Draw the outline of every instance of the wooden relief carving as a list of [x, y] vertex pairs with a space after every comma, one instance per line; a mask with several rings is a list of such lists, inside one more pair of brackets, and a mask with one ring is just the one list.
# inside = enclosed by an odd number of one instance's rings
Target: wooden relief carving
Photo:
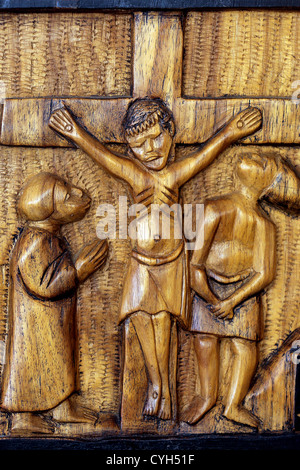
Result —
[[6, 359], [2, 379], [1, 404], [2, 409], [12, 413], [12, 433], [17, 430], [47, 433], [54, 430], [54, 425], [42, 416], [32, 413], [50, 410], [58, 406], [68, 398], [70, 402], [70, 421], [85, 421], [84, 414], [77, 413], [76, 398], [74, 394], [78, 389], [78, 365], [75, 322], [76, 318], [76, 287], [104, 263], [108, 243], [104, 240], [98, 240], [82, 248], [75, 257], [73, 262], [67, 245], [60, 236], [60, 226], [83, 218], [90, 205], [90, 198], [80, 189], [47, 172], [41, 172], [32, 177], [21, 190], [17, 203], [18, 211], [26, 223], [14, 247], [10, 262], [10, 277], [8, 315], [8, 330]]
[[69, 12], [1, 13], [0, 89], [1, 93], [0, 177], [1, 187], [0, 224], [0, 254], [1, 436], [97, 437], [130, 433], [186, 436], [190, 434], [277, 432], [295, 431], [295, 395], [300, 319], [299, 312], [300, 298], [297, 277], [300, 268], [299, 225], [300, 196], [299, 105], [294, 91], [300, 70], [297, 34], [300, 18], [299, 11], [248, 10], [193, 12]]

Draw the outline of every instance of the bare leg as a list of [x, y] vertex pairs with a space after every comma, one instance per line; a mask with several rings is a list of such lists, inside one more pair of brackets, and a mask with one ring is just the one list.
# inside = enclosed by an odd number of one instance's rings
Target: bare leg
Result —
[[169, 382], [169, 365], [170, 345], [171, 323], [170, 313], [165, 312], [161, 312], [152, 316], [152, 318], [154, 329], [157, 358], [162, 384], [162, 392], [158, 416], [162, 419], [171, 419], [171, 400]]
[[155, 334], [151, 316], [143, 312], [139, 312], [136, 314], [131, 316], [131, 320], [133, 324], [139, 340], [144, 357], [145, 363], [148, 373], [149, 378], [148, 389], [148, 393], [143, 412], [146, 415], [157, 415], [161, 397], [161, 379], [156, 351]]
[[249, 411], [244, 408], [241, 404], [249, 389], [250, 383], [257, 366], [257, 347], [256, 342], [237, 338], [233, 338], [231, 343], [232, 349], [234, 355], [232, 365], [232, 375], [225, 405], [224, 416], [234, 421], [254, 427], [258, 427], [259, 420]]
[[190, 424], [195, 424], [215, 405], [218, 393], [219, 369], [219, 342], [217, 336], [206, 334], [196, 334], [194, 337], [194, 344], [198, 365], [199, 375], [201, 386], [201, 395], [196, 396], [188, 407], [182, 412], [182, 419]]

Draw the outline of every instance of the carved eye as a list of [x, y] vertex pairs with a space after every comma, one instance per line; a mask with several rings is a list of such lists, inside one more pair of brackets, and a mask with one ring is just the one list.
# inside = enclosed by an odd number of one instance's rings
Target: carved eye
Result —
[[144, 143], [144, 141], [142, 142], [135, 143], [132, 145], [131, 146], [132, 149], [137, 148], [143, 147], [142, 146]]

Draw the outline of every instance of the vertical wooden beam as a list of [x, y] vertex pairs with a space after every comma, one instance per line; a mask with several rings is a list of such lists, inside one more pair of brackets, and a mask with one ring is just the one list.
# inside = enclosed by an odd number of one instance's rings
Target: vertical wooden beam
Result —
[[174, 100], [181, 96], [182, 67], [183, 41], [183, 35], [181, 21], [181, 14], [161, 12], [159, 13], [152, 12], [148, 13], [136, 13], [135, 16], [133, 77], [133, 98], [148, 96], [162, 98], [172, 109]]

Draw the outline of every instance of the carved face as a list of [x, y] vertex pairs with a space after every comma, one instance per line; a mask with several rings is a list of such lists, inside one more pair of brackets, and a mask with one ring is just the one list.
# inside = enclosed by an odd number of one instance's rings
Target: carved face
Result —
[[84, 217], [88, 210], [90, 206], [91, 200], [89, 196], [82, 190], [66, 182], [62, 181], [58, 181], [55, 186], [54, 191], [54, 211], [51, 216], [51, 219], [59, 223], [64, 224], [80, 220]]
[[240, 157], [237, 164], [236, 171], [239, 178], [245, 186], [257, 191], [260, 192], [268, 186], [274, 177], [273, 172], [273, 166], [269, 164], [269, 159], [261, 156], [257, 154], [247, 154]]
[[135, 157], [149, 169], [152, 170], [161, 170], [166, 166], [173, 140], [171, 133], [167, 130], [162, 128], [159, 123], [158, 123], [148, 129], [136, 135], [127, 137], [128, 143]]

